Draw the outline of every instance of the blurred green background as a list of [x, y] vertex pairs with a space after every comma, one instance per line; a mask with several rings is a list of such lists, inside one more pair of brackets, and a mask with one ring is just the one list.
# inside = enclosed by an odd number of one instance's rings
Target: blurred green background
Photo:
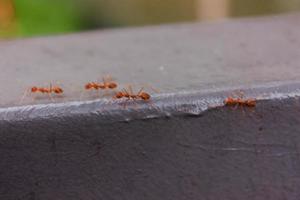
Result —
[[0, 38], [24, 37], [40, 35], [49, 35], [73, 32], [110, 27], [129, 26], [139, 26], [153, 24], [157, 24], [181, 22], [215, 20], [219, 20], [223, 18], [271, 14], [287, 12], [300, 10], [300, 0], [0, 0]]

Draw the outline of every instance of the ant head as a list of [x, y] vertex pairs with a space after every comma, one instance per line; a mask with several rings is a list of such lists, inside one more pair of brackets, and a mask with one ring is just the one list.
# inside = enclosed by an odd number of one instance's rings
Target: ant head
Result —
[[57, 94], [63, 93], [63, 90], [61, 88], [57, 87], [55, 89], [54, 87], [54, 92]]
[[122, 92], [117, 92], [115, 96], [115, 98], [119, 98], [118, 99], [123, 97], [124, 96]]
[[85, 85], [85, 89], [91, 89], [92, 87], [92, 83], [88, 83]]
[[144, 100], [149, 100], [151, 97], [148, 93], [144, 92], [143, 91], [140, 95], [140, 97]]
[[117, 84], [113, 82], [112, 82], [108, 84], [108, 87], [111, 89], [113, 89], [117, 87]]
[[224, 100], [224, 104], [229, 105], [234, 105], [235, 103], [234, 99], [231, 97], [229, 97]]
[[38, 90], [38, 88], [36, 87], [32, 87], [31, 90], [31, 92], [37, 92]]
[[248, 106], [252, 107], [256, 106], [256, 101], [254, 100], [248, 100], [247, 103]]

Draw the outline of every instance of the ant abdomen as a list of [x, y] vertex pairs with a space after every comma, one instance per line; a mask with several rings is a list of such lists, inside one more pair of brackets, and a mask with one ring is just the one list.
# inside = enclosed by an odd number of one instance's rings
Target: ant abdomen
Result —
[[85, 89], [87, 89], [87, 90], [92, 88], [93, 86], [93, 84], [92, 83], [88, 83], [85, 85]]
[[38, 88], [36, 87], [32, 87], [31, 89], [31, 93], [32, 91], [33, 93], [38, 91]]
[[53, 89], [54, 93], [59, 94], [63, 93], [63, 90], [62, 89], [57, 87], [58, 88], [55, 88]]
[[152, 97], [147, 93], [143, 92], [139, 95], [141, 99], [146, 100], [148, 100]]

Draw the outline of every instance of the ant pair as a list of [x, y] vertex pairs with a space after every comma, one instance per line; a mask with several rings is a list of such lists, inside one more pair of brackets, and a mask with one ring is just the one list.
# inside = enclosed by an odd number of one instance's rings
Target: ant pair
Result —
[[[139, 92], [136, 94], [134, 94], [134, 93], [131, 86], [128, 86], [128, 90], [124, 88], [122, 91], [119, 91], [115, 93], [114, 99], [118, 99], [125, 98], [129, 100], [135, 100], [139, 99], [147, 101], [148, 100], [151, 98], [150, 94], [143, 92], [143, 89], [145, 88], [141, 88]], [[112, 78], [109, 76], [105, 77], [107, 78], [103, 78], [103, 82], [102, 83], [90, 82], [85, 85], [85, 89], [87, 90], [96, 89], [94, 90], [105, 89], [114, 89], [118, 87], [118, 84], [112, 81]]]

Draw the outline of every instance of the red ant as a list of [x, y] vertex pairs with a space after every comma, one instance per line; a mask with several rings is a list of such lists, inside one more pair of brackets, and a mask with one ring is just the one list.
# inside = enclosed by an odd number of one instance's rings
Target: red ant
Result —
[[[48, 96], [49, 96], [52, 101], [53, 99], [51, 95], [52, 93], [57, 94], [62, 94], [64, 92], [62, 88], [57, 86], [55, 86], [53, 87], [51, 83], [49, 87], [49, 88], [44, 87], [40, 87], [34, 86], [30, 88], [30, 92], [33, 93], [37, 93], [48, 94]], [[25, 92], [20, 102], [22, 102], [25, 97], [26, 96], [28, 91], [25, 91]]]
[[90, 82], [85, 85], [85, 89], [88, 90], [93, 89], [97, 90], [102, 89], [114, 89], [118, 86], [117, 83], [116, 83], [112, 81], [110, 76], [108, 76], [103, 78], [103, 82], [102, 83]]
[[122, 91], [119, 91], [115, 93], [114, 99], [123, 99], [125, 98], [126, 100], [124, 104], [124, 108], [126, 107], [126, 103], [131, 100], [133, 101], [138, 100], [142, 100], [148, 102], [150, 101], [151, 97], [151, 95], [150, 94], [143, 91], [144, 89], [144, 87], [141, 88], [138, 93], [134, 94], [134, 93], [131, 86], [128, 86], [128, 90], [124, 88]]
[[129, 86], [129, 93], [124, 87], [123, 91], [121, 91], [117, 92], [115, 96], [114, 97], [114, 98], [119, 99], [123, 98], [127, 98], [127, 100], [135, 100], [140, 99], [146, 101], [150, 100], [151, 97], [149, 93], [143, 92], [144, 87], [143, 89], [143, 86], [137, 94], [134, 94], [131, 86]]
[[31, 88], [31, 92], [34, 93], [38, 93], [36, 92], [51, 94], [49, 93], [61, 94], [63, 93], [63, 89], [59, 87], [55, 86], [56, 87], [52, 87], [51, 84], [49, 88], [37, 87], [35, 86]]
[[251, 107], [255, 107], [256, 105], [256, 100], [254, 99], [243, 99], [243, 95], [244, 96], [242, 92], [240, 92], [240, 94], [238, 98], [230, 97], [229, 97], [224, 100], [224, 104], [227, 106], [240, 106]]

